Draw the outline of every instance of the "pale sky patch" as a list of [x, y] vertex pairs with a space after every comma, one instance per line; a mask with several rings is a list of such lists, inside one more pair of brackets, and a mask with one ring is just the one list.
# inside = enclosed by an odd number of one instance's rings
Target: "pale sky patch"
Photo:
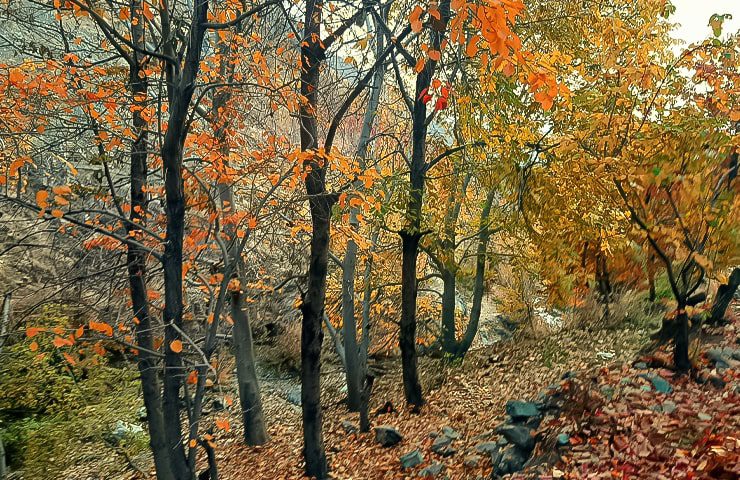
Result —
[[740, 28], [740, 0], [671, 0], [676, 9], [676, 13], [669, 18], [672, 22], [680, 24], [674, 32], [674, 37], [685, 42], [685, 45], [702, 40], [711, 35], [711, 29], [708, 24], [712, 14], [731, 14], [733, 18], [724, 22], [723, 27], [723, 37], [729, 32], [737, 32]]

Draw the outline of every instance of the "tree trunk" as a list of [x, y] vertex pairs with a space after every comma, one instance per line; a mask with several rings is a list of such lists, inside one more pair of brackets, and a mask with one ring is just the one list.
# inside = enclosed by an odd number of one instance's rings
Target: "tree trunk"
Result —
[[[454, 356], [456, 353], [457, 347], [455, 314], [456, 306], [456, 276], [454, 272], [446, 267], [447, 266], [443, 264], [439, 266], [443, 284], [441, 318], [441, 342], [444, 352]], [[454, 252], [447, 252], [454, 256]]]
[[[177, 478], [173, 469], [164, 421], [157, 360], [151, 353], [154, 349], [152, 332], [153, 328], [148, 306], [146, 256], [144, 249], [130, 242], [127, 246], [127, 267], [134, 322], [134, 332], [138, 347], [136, 358], [141, 380], [144, 403], [147, 414], [148, 432], [155, 465], [156, 476], [160, 480], [173, 480]], [[134, 105], [132, 123], [136, 138], [131, 147], [130, 156], [130, 195], [131, 199], [130, 220], [127, 225], [128, 236], [137, 239], [141, 238], [141, 232], [137, 225], [141, 225], [145, 220], [144, 214], [147, 209], [147, 199], [144, 190], [148, 177], [147, 151], [148, 147], [147, 123], [142, 114], [147, 95], [148, 81], [141, 67], [142, 56], [134, 51], [134, 62], [130, 65], [129, 84]], [[143, 17], [139, 6], [131, 9], [132, 21], [132, 39], [138, 45], [144, 45]]]
[[[345, 359], [345, 372], [347, 388], [347, 406], [350, 411], [359, 411], [361, 400], [361, 371], [359, 359], [359, 352], [357, 338], [357, 326], [355, 314], [355, 276], [358, 246], [354, 240], [350, 239], [348, 243], [343, 265], [342, 294], [343, 335]], [[352, 229], [358, 230], [357, 217], [357, 212], [350, 212]]]
[[482, 307], [482, 301], [484, 290], [486, 263], [486, 254], [491, 233], [489, 223], [491, 209], [494, 197], [494, 192], [492, 189], [488, 194], [480, 216], [480, 232], [478, 238], [478, 244], [476, 254], [476, 274], [474, 284], [472, 304], [469, 321], [462, 339], [457, 346], [455, 354], [459, 357], [463, 357], [469, 349], [477, 333], [479, 324]]
[[259, 384], [256, 372], [253, 345], [252, 333], [248, 315], [243, 306], [242, 293], [238, 290], [231, 293], [231, 311], [233, 322], [233, 335], [236, 352], [236, 360], [238, 387], [244, 430], [244, 438], [247, 445], [261, 445], [267, 442], [268, 438], [265, 426]]
[[325, 190], [325, 164], [315, 156], [318, 145], [318, 127], [316, 115], [318, 110], [317, 94], [319, 85], [320, 67], [324, 54], [320, 40], [323, 4], [313, 0], [307, 0], [305, 7], [304, 39], [301, 48], [301, 93], [305, 99], [299, 106], [301, 150], [306, 156], [303, 165], [306, 172], [305, 184], [309, 199], [312, 229], [307, 287], [301, 307], [302, 312], [301, 355], [302, 409], [305, 474], [322, 480], [328, 477], [328, 465], [325, 453], [322, 430], [322, 414], [320, 400], [320, 358], [323, 336], [322, 323], [324, 314], [330, 233], [330, 217], [333, 200]]
[[689, 319], [685, 309], [686, 305], [685, 302], [680, 300], [678, 305], [676, 318], [673, 320], [676, 322], [674, 358], [674, 364], [676, 369], [680, 372], [685, 372], [691, 370], [691, 364], [689, 356]]
[[421, 237], [420, 233], [401, 232], [402, 242], [402, 294], [401, 305], [402, 309], [400, 327], [399, 338], [402, 360], [402, 372], [405, 398], [408, 403], [418, 408], [423, 404], [423, 400], [420, 382], [418, 377], [416, 343], [416, 305], [418, 284], [416, 276], [417, 266], [418, 245]]
[[726, 311], [734, 296], [737, 289], [740, 284], [740, 268], [734, 268], [730, 276], [728, 283], [721, 285], [718, 289], [711, 311], [709, 322], [715, 325], [719, 324], [723, 321]]

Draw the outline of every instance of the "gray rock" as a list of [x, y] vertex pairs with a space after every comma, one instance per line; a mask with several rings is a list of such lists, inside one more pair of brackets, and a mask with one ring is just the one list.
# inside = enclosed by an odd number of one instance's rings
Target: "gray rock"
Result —
[[656, 391], [667, 394], [672, 392], [672, 388], [669, 382], [659, 375], [655, 374], [640, 374], [639, 376], [648, 380], [651, 382]]
[[499, 444], [496, 442], [489, 441], [480, 443], [475, 446], [475, 450], [480, 453], [488, 454], [492, 454], [494, 452], [498, 452], [499, 448]]
[[634, 364], [634, 368], [641, 370], [647, 370], [648, 368], [648, 367], [647, 363], [643, 362], [638, 362]]
[[534, 448], [535, 442], [533, 437], [531, 434], [531, 430], [523, 426], [517, 425], [505, 425], [497, 428], [497, 432], [505, 438], [512, 444], [525, 451], [530, 451]]
[[444, 435], [451, 439], [456, 439], [460, 438], [460, 434], [450, 426], [443, 426], [441, 430]]
[[286, 393], [286, 400], [290, 403], [294, 405], [300, 406], [302, 403], [301, 396], [301, 392], [299, 388], [295, 388], [297, 389], [292, 389], [287, 392]]
[[134, 437], [145, 432], [141, 426], [118, 420], [113, 429], [108, 435], [109, 440], [116, 445], [128, 438]]
[[662, 403], [661, 408], [663, 412], [663, 413], [670, 414], [674, 412], [677, 408], [677, 405], [673, 402], [669, 400], [667, 400]]
[[431, 446], [431, 450], [435, 453], [442, 454], [452, 442], [452, 439], [444, 435], [439, 435], [434, 441]]
[[414, 467], [422, 463], [424, 459], [420, 451], [417, 449], [412, 451], [401, 456], [400, 459], [401, 467], [405, 469]]
[[473, 468], [477, 467], [482, 457], [478, 455], [468, 455], [464, 457], [463, 462], [464, 466], [465, 466], [469, 468]]
[[357, 433], [359, 430], [358, 426], [351, 422], [345, 420], [341, 422], [341, 424], [345, 432], [345, 433], [350, 434]]
[[564, 433], [560, 433], [557, 437], [557, 445], [562, 447], [564, 446], [568, 446], [570, 443], [570, 438], [568, 434]]
[[146, 422], [148, 417], [146, 407], [141, 407], [138, 411], [138, 420], [141, 422]]
[[434, 478], [438, 476], [444, 469], [444, 465], [438, 462], [435, 462], [421, 470], [418, 476], [425, 478]]
[[532, 418], [540, 417], [540, 411], [536, 404], [532, 402], [509, 400], [506, 405], [506, 412], [515, 422], [526, 421]]
[[497, 463], [494, 467], [494, 475], [503, 475], [517, 472], [522, 469], [527, 458], [521, 450], [514, 446], [510, 446], [503, 451]]
[[382, 425], [375, 428], [375, 438], [376, 442], [380, 443], [384, 447], [390, 447], [395, 445], [401, 442], [403, 438], [401, 434], [393, 427], [386, 425]]

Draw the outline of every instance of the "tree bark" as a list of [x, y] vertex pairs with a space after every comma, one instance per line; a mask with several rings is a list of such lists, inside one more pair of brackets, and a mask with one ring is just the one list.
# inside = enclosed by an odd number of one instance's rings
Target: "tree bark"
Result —
[[320, 66], [324, 53], [320, 40], [323, 4], [316, 0], [308, 0], [306, 4], [303, 42], [301, 48], [301, 94], [305, 99], [299, 106], [301, 150], [305, 156], [303, 164], [306, 173], [305, 184], [309, 199], [312, 229], [307, 287], [302, 303], [301, 357], [302, 409], [305, 474], [322, 480], [328, 477], [328, 465], [325, 452], [322, 430], [322, 414], [320, 400], [320, 357], [323, 338], [322, 322], [324, 313], [330, 232], [330, 217], [333, 200], [325, 190], [325, 160], [317, 158], [318, 138], [317, 110], [318, 106], [317, 96], [320, 74]]
[[679, 301], [676, 318], [675, 319], [676, 324], [674, 356], [674, 365], [679, 372], [685, 372], [691, 370], [691, 364], [689, 356], [689, 319], [685, 309], [686, 305], [684, 301]]
[[267, 442], [268, 438], [265, 425], [258, 379], [256, 373], [252, 334], [248, 313], [244, 310], [242, 294], [239, 290], [232, 292], [231, 301], [231, 313], [234, 324], [233, 329], [233, 334], [236, 353], [237, 381], [244, 428], [244, 438], [247, 445], [261, 445]]
[[[134, 322], [134, 332], [139, 348], [136, 355], [141, 381], [144, 403], [147, 414], [148, 430], [157, 478], [161, 480], [173, 480], [177, 478], [172, 467], [164, 420], [157, 361], [151, 353], [154, 349], [152, 333], [152, 322], [148, 307], [146, 253], [142, 248], [130, 242], [127, 246], [127, 267]], [[147, 208], [147, 199], [144, 190], [148, 177], [147, 151], [148, 134], [146, 121], [142, 115], [147, 95], [148, 81], [141, 65], [143, 59], [139, 53], [133, 52], [134, 60], [130, 65], [129, 78], [129, 88], [132, 95], [133, 113], [132, 124], [136, 137], [130, 149], [130, 193], [131, 207], [127, 227], [128, 237], [138, 239], [142, 236], [139, 227], [144, 221]], [[135, 0], [131, 9], [132, 21], [132, 40], [138, 45], [144, 45], [143, 17], [141, 13], [141, 1]]]
[[726, 311], [734, 296], [740, 283], [740, 268], [735, 267], [730, 276], [728, 283], [724, 284], [719, 287], [712, 306], [709, 322], [716, 325], [721, 323], [723, 321]]

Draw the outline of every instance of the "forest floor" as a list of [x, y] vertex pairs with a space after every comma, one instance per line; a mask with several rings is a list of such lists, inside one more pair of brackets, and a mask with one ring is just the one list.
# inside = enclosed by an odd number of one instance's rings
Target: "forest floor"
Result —
[[[327, 376], [323, 392], [326, 448], [334, 479], [388, 479], [417, 478], [423, 468], [437, 461], [445, 466], [440, 478], [462, 479], [489, 478], [492, 469], [490, 460], [484, 457], [474, 466], [466, 466], [464, 462], [505, 418], [505, 403], [511, 399], [534, 399], [551, 384], [563, 385], [572, 401], [557, 418], [546, 418], [537, 435], [552, 439], [559, 433], [568, 433], [570, 446], [560, 449], [559, 456], [542, 456], [550, 461], [531, 468], [522, 475], [539, 478], [738, 478], [740, 446], [740, 368], [730, 368], [721, 372], [723, 386], [718, 384], [716, 370], [704, 354], [696, 359], [703, 384], [690, 377], [677, 377], [665, 368], [641, 365], [633, 368], [638, 350], [647, 342], [647, 332], [631, 328], [595, 331], [567, 330], [542, 338], [519, 338], [472, 352], [460, 365], [445, 365], [443, 361], [422, 357], [420, 366], [427, 402], [420, 414], [412, 414], [404, 405], [398, 365], [377, 382], [373, 395], [373, 410], [391, 401], [395, 411], [374, 416], [372, 424], [393, 426], [404, 436], [401, 444], [385, 449], [375, 442], [373, 433], [347, 434], [341, 421], [358, 422], [357, 415], [348, 414], [340, 401], [341, 372], [329, 366], [336, 374]], [[265, 447], [249, 448], [240, 445], [237, 428], [227, 438], [220, 438], [217, 453], [222, 478], [302, 478], [300, 408], [278, 395], [267, 395], [264, 402], [272, 441]], [[735, 348], [740, 328], [736, 307], [731, 325], [707, 332], [700, 352], [720, 347]], [[430, 450], [434, 434], [444, 426], [453, 427], [461, 436], [452, 443], [457, 453], [444, 459]], [[402, 470], [398, 457], [415, 449], [421, 450], [425, 462], [411, 469]], [[672, 387], [669, 394], [657, 392], [649, 379], [658, 374]], [[534, 455], [545, 453], [542, 446], [553, 444], [545, 441], [539, 443]], [[570, 371], [574, 379], [561, 380]], [[239, 418], [234, 417], [231, 425], [239, 425]]]
[[[740, 305], [733, 305], [730, 325], [705, 331], [696, 357], [697, 375], [680, 377], [664, 367], [660, 354], [641, 360], [637, 352], [648, 340], [648, 332], [631, 326], [607, 330], [568, 329], [542, 336], [521, 336], [470, 352], [463, 362], [451, 365], [439, 359], [421, 357], [419, 366], [427, 402], [419, 414], [413, 414], [404, 404], [399, 359], [385, 360], [387, 373], [377, 380], [372, 398], [373, 426], [388, 425], [397, 429], [404, 438], [398, 445], [386, 449], [375, 442], [374, 433], [346, 433], [343, 422], [359, 423], [357, 415], [348, 413], [342, 402], [343, 373], [338, 364], [324, 363], [323, 399], [326, 450], [333, 478], [350, 480], [401, 479], [418, 478], [423, 469], [436, 462], [445, 466], [438, 478], [463, 479], [489, 478], [492, 470], [491, 459], [475, 451], [476, 444], [496, 439], [495, 428], [506, 420], [505, 404], [510, 400], [534, 400], [549, 388], [561, 391], [566, 404], [559, 412], [546, 416], [538, 430], [532, 465], [508, 478], [738, 478], [740, 467], [740, 362], [728, 358], [729, 368], [717, 370], [709, 352], [724, 348], [739, 353]], [[221, 480], [302, 478], [300, 387], [296, 376], [261, 369], [263, 398], [270, 442], [262, 447], [251, 448], [242, 445], [237, 401], [226, 411], [211, 415], [228, 416], [232, 430], [215, 434], [217, 460]], [[130, 465], [121, 475], [96, 475], [92, 460], [85, 469], [69, 469], [65, 478], [143, 479], [152, 470], [150, 455], [144, 452], [132, 458], [102, 458], [98, 461]], [[451, 427], [460, 435], [452, 444], [457, 453], [443, 458], [430, 450], [435, 435], [444, 427]], [[416, 449], [422, 453], [423, 463], [403, 471], [398, 457]], [[568, 445], [555, 448], [555, 440], [559, 434], [567, 435]], [[390, 413], [375, 412], [389, 401], [394, 410]], [[657, 390], [656, 376], [668, 382]], [[477, 454], [475, 465], [468, 461]]]

